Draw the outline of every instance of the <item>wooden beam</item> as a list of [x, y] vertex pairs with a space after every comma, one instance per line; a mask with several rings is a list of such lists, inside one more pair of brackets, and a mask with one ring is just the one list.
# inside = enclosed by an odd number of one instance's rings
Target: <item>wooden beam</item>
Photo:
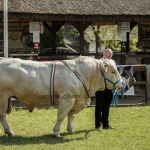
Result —
[[136, 22], [130, 22], [130, 31], [139, 23]]
[[67, 22], [64, 21], [62, 21], [58, 23], [56, 32]]
[[85, 22], [83, 26], [83, 28], [84, 32], [87, 28], [89, 26], [93, 23], [91, 22]]
[[43, 21], [44, 28], [45, 26], [47, 29], [48, 30], [52, 33], [52, 27], [50, 27], [46, 21]]
[[77, 22], [70, 22], [78, 31], [79, 33], [80, 31], [79, 23]]

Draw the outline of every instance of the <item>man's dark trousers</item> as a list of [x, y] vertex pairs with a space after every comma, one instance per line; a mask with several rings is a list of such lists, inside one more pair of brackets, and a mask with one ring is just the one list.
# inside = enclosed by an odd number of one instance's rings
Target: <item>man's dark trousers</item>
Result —
[[109, 125], [108, 116], [109, 118], [109, 110], [110, 106], [113, 96], [112, 91], [107, 89], [107, 88], [103, 91], [98, 91], [95, 93], [96, 97], [95, 115], [95, 127], [100, 127], [102, 122], [103, 126], [103, 128], [108, 127]]

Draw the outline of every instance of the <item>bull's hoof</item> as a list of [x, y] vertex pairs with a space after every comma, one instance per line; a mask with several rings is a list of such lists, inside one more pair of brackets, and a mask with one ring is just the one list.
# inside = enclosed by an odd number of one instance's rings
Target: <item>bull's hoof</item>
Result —
[[5, 134], [7, 134], [9, 136], [14, 136], [14, 133], [13, 132], [9, 133], [5, 132]]
[[76, 132], [72, 131], [69, 131], [68, 134], [74, 134]]
[[68, 129], [66, 130], [68, 130], [68, 134], [74, 134], [76, 132], [74, 130]]
[[60, 136], [60, 134], [56, 134], [56, 136], [54, 133], [53, 137], [55, 138], [59, 138]]

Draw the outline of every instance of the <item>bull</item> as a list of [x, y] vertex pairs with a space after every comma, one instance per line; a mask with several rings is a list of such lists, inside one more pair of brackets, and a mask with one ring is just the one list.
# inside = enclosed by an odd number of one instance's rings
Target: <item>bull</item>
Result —
[[23, 60], [16, 58], [0, 59], [0, 108], [0, 121], [5, 133], [11, 136], [15, 135], [14, 134], [9, 125], [6, 119], [6, 114], [11, 114], [11, 103], [10, 98], [13, 97], [28, 108], [30, 112], [39, 105], [44, 104], [50, 104], [58, 106], [58, 110], [57, 121], [54, 127], [54, 136], [59, 138], [60, 134], [60, 127], [63, 120], [68, 116], [68, 122], [67, 129], [70, 134], [74, 133], [73, 123], [74, 115], [82, 110], [90, 104], [90, 97], [98, 90], [103, 90], [107, 87], [109, 89], [118, 88], [122, 87], [121, 78], [115, 66], [112, 65], [107, 59], [99, 61], [93, 58], [88, 57], [84, 56], [80, 56], [75, 59], [71, 60], [61, 61], [41, 62], [37, 62], [28, 60]]

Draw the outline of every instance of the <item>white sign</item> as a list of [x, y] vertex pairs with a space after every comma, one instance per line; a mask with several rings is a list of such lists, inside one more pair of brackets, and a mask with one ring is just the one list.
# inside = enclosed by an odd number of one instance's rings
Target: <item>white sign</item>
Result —
[[126, 32], [120, 32], [120, 41], [122, 41], [126, 42], [127, 40], [126, 36]]
[[120, 25], [120, 32], [130, 32], [130, 22], [121, 22]]
[[33, 33], [33, 42], [40, 42], [40, 34], [38, 33]]
[[30, 33], [40, 33], [40, 26], [39, 22], [29, 22], [29, 29]]

